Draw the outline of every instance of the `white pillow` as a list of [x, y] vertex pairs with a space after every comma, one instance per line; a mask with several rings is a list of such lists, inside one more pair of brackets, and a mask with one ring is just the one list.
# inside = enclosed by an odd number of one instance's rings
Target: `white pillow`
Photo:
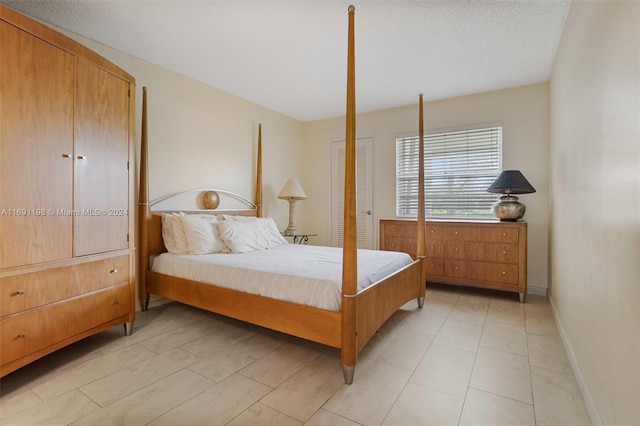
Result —
[[175, 254], [184, 254], [188, 252], [188, 242], [182, 221], [181, 222], [181, 217], [185, 216], [183, 212], [173, 213], [172, 227], [175, 246]]
[[244, 253], [252, 251], [265, 250], [287, 242], [280, 234], [272, 218], [251, 218], [248, 220], [227, 220], [221, 221], [218, 225], [221, 239], [226, 243], [232, 253]]
[[267, 236], [269, 240], [271, 247], [274, 247], [278, 245], [284, 244], [288, 244], [288, 241], [283, 237], [278, 228], [274, 220], [270, 216], [265, 218], [258, 218], [257, 220], [262, 223], [265, 227], [267, 231]]
[[164, 244], [166, 248], [169, 253], [175, 253], [175, 241], [172, 226], [173, 228], [172, 218], [171, 214], [163, 213], [161, 217], [162, 223], [162, 236]]
[[184, 229], [188, 245], [188, 254], [204, 254], [221, 252], [227, 250], [226, 244], [220, 239], [218, 227], [218, 219], [214, 216], [200, 216], [186, 215], [180, 218]]
[[163, 240], [168, 252], [178, 254], [183, 254], [188, 252], [188, 244], [182, 221], [179, 219], [184, 216], [184, 213], [180, 212], [176, 213], [166, 213], [162, 214], [162, 232]]

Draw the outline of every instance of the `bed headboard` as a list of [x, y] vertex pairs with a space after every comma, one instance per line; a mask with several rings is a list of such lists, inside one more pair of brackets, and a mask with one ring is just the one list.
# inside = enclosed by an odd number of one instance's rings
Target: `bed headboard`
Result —
[[[254, 217], [258, 216], [257, 204], [233, 192], [217, 189], [196, 189], [172, 194], [156, 200], [148, 204], [149, 212], [146, 218], [147, 224], [147, 244], [148, 255], [156, 255], [167, 251], [162, 238], [162, 214], [180, 212], [185, 214], [204, 215], [217, 215], [221, 214]], [[186, 208], [179, 208], [180, 204]], [[197, 210], [190, 210], [195, 206]]]

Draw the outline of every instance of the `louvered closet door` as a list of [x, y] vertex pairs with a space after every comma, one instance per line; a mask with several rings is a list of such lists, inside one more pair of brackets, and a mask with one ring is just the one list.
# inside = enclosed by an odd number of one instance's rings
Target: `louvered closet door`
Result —
[[76, 133], [74, 152], [75, 169], [74, 184], [74, 207], [77, 214], [74, 218], [74, 254], [78, 256], [128, 248], [128, 180], [129, 100], [128, 96], [129, 84], [124, 81], [86, 61], [77, 59], [77, 82], [75, 124]]
[[69, 258], [72, 254], [72, 217], [67, 214], [72, 210], [73, 136], [73, 56], [3, 21], [0, 24], [0, 140], [0, 268], [4, 268]]
[[[357, 247], [363, 249], [374, 249], [373, 204], [373, 138], [364, 138], [356, 140], [356, 213], [357, 235]], [[345, 141], [332, 143], [332, 230], [331, 245], [339, 247], [343, 247], [344, 190]]]

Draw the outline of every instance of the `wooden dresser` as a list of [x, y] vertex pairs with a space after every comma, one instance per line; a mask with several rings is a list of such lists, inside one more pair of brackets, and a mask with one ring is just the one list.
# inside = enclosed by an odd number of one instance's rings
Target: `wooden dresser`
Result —
[[[426, 275], [428, 281], [475, 286], [518, 293], [522, 303], [527, 291], [527, 222], [471, 221], [442, 221], [428, 220], [426, 224]], [[416, 254], [416, 220], [380, 220], [380, 249], [385, 250], [406, 252], [415, 258]]]
[[87, 48], [55, 31], [4, 6], [0, 6], [0, 100], [0, 262], [0, 377], [5, 375], [57, 349], [112, 326], [124, 324], [126, 334], [131, 334], [135, 311], [133, 214], [129, 214], [134, 206], [134, 107], [135, 81], [133, 77]]

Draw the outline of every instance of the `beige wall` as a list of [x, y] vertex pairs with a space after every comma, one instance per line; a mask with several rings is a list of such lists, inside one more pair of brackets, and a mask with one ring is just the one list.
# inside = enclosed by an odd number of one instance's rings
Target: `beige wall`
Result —
[[[547, 285], [548, 177], [548, 85], [543, 83], [523, 87], [425, 103], [424, 131], [486, 123], [502, 122], [503, 128], [503, 168], [508, 169], [520, 169], [538, 192], [524, 195], [520, 199], [527, 207], [525, 218], [529, 225], [529, 287], [536, 287], [532, 291], [544, 292]], [[344, 117], [304, 123], [305, 157], [306, 170], [300, 180], [310, 198], [298, 204], [299, 211], [298, 219], [304, 228], [316, 231], [320, 234], [315, 240], [320, 244], [330, 244], [331, 227], [330, 170], [330, 143], [345, 139], [345, 128]], [[372, 137], [374, 141], [374, 207], [375, 239], [377, 244], [379, 219], [395, 218], [395, 137], [399, 135], [418, 131], [418, 95], [416, 92], [416, 105], [362, 114], [357, 116], [357, 137]]]
[[303, 157], [303, 127], [301, 122], [143, 60], [121, 52], [59, 28], [55, 28], [107, 58], [136, 78], [136, 155], [139, 155], [142, 93], [142, 86], [148, 86], [150, 200], [189, 189], [206, 188], [218, 188], [235, 192], [249, 199], [254, 200], [258, 122], [263, 124], [263, 192], [264, 215], [273, 216], [281, 229], [285, 229], [288, 222], [288, 204], [275, 198], [289, 177], [301, 174], [302, 166], [297, 159]]
[[551, 177], [550, 292], [562, 335], [595, 424], [640, 425], [640, 2], [575, 2], [571, 5], [550, 83], [550, 143]]

